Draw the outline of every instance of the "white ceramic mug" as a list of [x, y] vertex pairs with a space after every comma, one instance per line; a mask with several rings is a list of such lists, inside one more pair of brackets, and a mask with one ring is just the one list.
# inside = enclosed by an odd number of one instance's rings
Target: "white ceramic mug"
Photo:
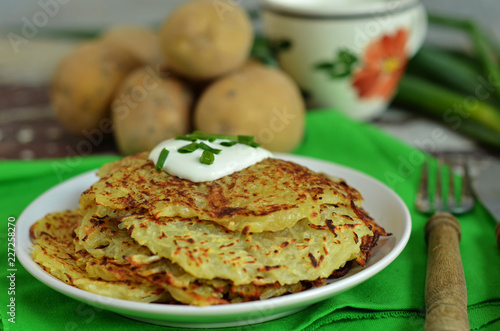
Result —
[[305, 93], [311, 106], [335, 109], [357, 119], [364, 120], [372, 119], [385, 110], [392, 99], [407, 62], [419, 49], [425, 38], [427, 27], [427, 19], [424, 7], [421, 0], [262, 0], [262, 14], [264, 35], [273, 45], [277, 45], [277, 55], [279, 66], [294, 79]]

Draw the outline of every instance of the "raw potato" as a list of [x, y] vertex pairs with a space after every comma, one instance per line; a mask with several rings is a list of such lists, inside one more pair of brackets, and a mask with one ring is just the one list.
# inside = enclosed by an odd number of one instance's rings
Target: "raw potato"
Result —
[[188, 133], [190, 129], [190, 109], [192, 102], [192, 94], [183, 82], [173, 77], [161, 77], [161, 73], [156, 72], [150, 67], [144, 67], [136, 70], [121, 84], [112, 107], [112, 118], [114, 125], [114, 136], [120, 152], [125, 155], [129, 155], [150, 150], [160, 142], [170, 138]]
[[281, 71], [252, 63], [214, 82], [202, 95], [196, 107], [194, 115], [194, 124], [196, 129], [208, 133], [212, 133], [255, 136], [257, 141], [264, 147], [272, 151], [281, 152], [290, 152], [301, 142], [304, 132], [305, 106], [299, 90], [295, 83], [285, 74]]
[[134, 55], [145, 64], [155, 67], [165, 65], [165, 62], [159, 46], [159, 33], [152, 29], [147, 27], [130, 25], [119, 25], [106, 30], [101, 37], [104, 42], [112, 43], [117, 46], [122, 47]]
[[233, 2], [228, 2], [208, 0], [195, 0], [177, 8], [166, 20], [160, 32], [160, 42], [168, 67], [177, 73], [193, 80], [209, 80], [235, 69], [242, 65], [248, 57], [253, 40], [253, 31], [251, 22], [245, 11]]
[[75, 134], [84, 135], [87, 130], [99, 129], [101, 120], [109, 116], [110, 106], [115, 90], [128, 73], [140, 64], [134, 56], [112, 45], [97, 41], [90, 41], [81, 44], [60, 63], [53, 77], [50, 93], [51, 101], [55, 114], [61, 124]]

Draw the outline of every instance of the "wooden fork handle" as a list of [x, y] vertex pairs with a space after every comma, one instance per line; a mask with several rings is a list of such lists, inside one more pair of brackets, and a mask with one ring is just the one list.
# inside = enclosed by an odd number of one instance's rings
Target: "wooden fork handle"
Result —
[[461, 238], [461, 228], [457, 219], [452, 215], [448, 213], [437, 213], [428, 220], [425, 229], [425, 237], [428, 244], [428, 257], [425, 294], [426, 308], [425, 330], [469, 330], [469, 324], [467, 312], [467, 294], [465, 280], [459, 247], [459, 243]]

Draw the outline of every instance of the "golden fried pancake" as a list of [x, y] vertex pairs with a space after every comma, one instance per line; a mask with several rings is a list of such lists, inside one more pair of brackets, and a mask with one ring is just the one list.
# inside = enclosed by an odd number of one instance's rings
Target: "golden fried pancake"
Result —
[[87, 209], [93, 202], [104, 207], [99, 213], [109, 215], [114, 212], [117, 216], [126, 215], [128, 211], [136, 212], [143, 210], [156, 218], [165, 217], [196, 218], [213, 221], [231, 231], [259, 232], [266, 231], [279, 231], [292, 226], [300, 220], [306, 218], [313, 224], [321, 225], [320, 204], [348, 205], [353, 201], [357, 203], [361, 198], [360, 193], [341, 181], [336, 181], [322, 174], [314, 172], [295, 163], [272, 158], [266, 159], [243, 170], [210, 182], [193, 182], [170, 175], [163, 171], [155, 172], [153, 162], [147, 159], [147, 154], [143, 153], [135, 156], [125, 158], [103, 167], [99, 173], [102, 178], [82, 195], [82, 206]]
[[77, 211], [65, 211], [50, 214], [33, 225], [30, 231], [32, 238], [37, 242], [32, 253], [34, 261], [38, 263], [44, 270], [68, 284], [72, 285], [87, 291], [106, 296], [134, 301], [147, 302], [159, 301], [164, 302], [170, 300], [170, 293], [166, 291], [162, 288], [136, 277], [134, 281], [130, 280], [122, 281], [105, 281], [99, 278], [89, 278], [88, 274], [85, 270], [78, 266], [79, 255], [73, 246], [72, 233], [78, 221], [81, 217]]
[[[123, 242], [132, 255], [117, 259], [105, 254], [114, 255], [114, 250], [91, 250], [100, 257], [94, 256], [86, 251], [75, 248], [73, 244], [73, 230], [78, 227], [81, 217], [77, 211], [67, 211], [50, 214], [33, 225], [31, 231], [32, 237], [36, 242], [33, 254], [34, 260], [43, 267], [46, 271], [70, 285], [98, 294], [128, 300], [146, 302], [176, 302], [201, 306], [262, 299], [302, 290], [305, 286], [300, 283], [284, 286], [273, 284], [258, 286], [251, 284], [243, 286], [236, 286], [229, 281], [220, 279], [202, 280], [196, 278], [168, 260], [153, 254], [143, 247], [124, 236], [125, 230], [116, 230], [121, 233], [113, 237], [111, 246], [118, 246]], [[100, 222], [93, 222], [90, 231], [94, 236], [105, 238], [110, 234], [109, 228], [116, 228], [117, 222], [110, 219], [105, 219]]]
[[212, 221], [204, 221], [194, 218], [189, 219], [175, 218], [161, 218], [157, 220], [151, 216], [135, 215], [122, 218], [120, 222], [129, 232], [132, 238], [140, 244], [148, 247], [154, 254], [169, 259], [197, 278], [206, 279], [229, 279], [234, 285], [252, 284], [263, 285], [277, 282], [283, 285], [296, 283], [302, 280], [310, 281], [329, 277], [335, 270], [344, 266], [347, 261], [354, 260], [361, 256], [361, 237], [373, 235], [372, 231], [348, 208], [324, 206], [321, 225], [312, 224], [307, 219], [303, 219], [290, 228], [275, 232], [243, 233], [236, 231], [230, 231]]
[[323, 285], [328, 277], [340, 277], [348, 271], [353, 260], [363, 267], [380, 235], [388, 235], [361, 207], [362, 198], [359, 192], [340, 179], [315, 172], [292, 162], [269, 158], [240, 171], [213, 181], [205, 182], [194, 182], [176, 177], [154, 169], [154, 165], [144, 152], [103, 166], [98, 173], [101, 179], [82, 193], [78, 210], [49, 214], [31, 227], [31, 236], [35, 243], [33, 259], [48, 272], [68, 284], [90, 292], [122, 299], [145, 302], [181, 303], [200, 306], [250, 301], [298, 292], [310, 287]]

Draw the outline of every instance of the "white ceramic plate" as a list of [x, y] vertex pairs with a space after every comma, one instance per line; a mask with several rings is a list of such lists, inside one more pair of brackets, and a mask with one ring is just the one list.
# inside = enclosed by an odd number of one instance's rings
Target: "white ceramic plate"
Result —
[[95, 171], [85, 173], [64, 182], [47, 191], [30, 204], [19, 217], [16, 230], [17, 238], [16, 250], [19, 261], [38, 280], [57, 291], [82, 302], [118, 313], [137, 320], [158, 324], [182, 327], [214, 327], [241, 326], [263, 322], [288, 315], [349, 289], [373, 276], [390, 264], [403, 250], [409, 238], [411, 229], [411, 219], [408, 209], [398, 195], [382, 183], [358, 171], [338, 165], [314, 159], [284, 154], [278, 154], [277, 157], [296, 162], [316, 171], [320, 171], [343, 178], [352, 186], [358, 189], [365, 198], [364, 207], [373, 218], [393, 236], [381, 238], [372, 253], [370, 260], [364, 268], [358, 266], [351, 269], [349, 273], [325, 286], [311, 289], [298, 293], [266, 300], [234, 304], [203, 307], [161, 304], [141, 303], [105, 297], [81, 290], [66, 284], [47, 273], [32, 260], [31, 253], [32, 249], [29, 234], [30, 226], [47, 213], [76, 207], [81, 193], [96, 181]]

